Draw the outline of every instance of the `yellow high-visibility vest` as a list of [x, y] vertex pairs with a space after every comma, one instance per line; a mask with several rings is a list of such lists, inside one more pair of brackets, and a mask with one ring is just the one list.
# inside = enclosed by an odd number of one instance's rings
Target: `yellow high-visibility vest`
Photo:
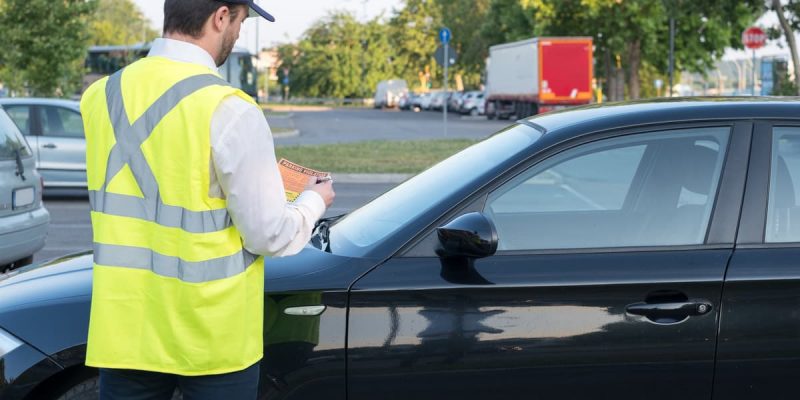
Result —
[[209, 197], [210, 167], [210, 128], [213, 112], [225, 97], [235, 95], [255, 104], [245, 93], [228, 85], [216, 72], [199, 65], [179, 62], [160, 57], [147, 57], [92, 85], [81, 99], [81, 110], [85, 124], [87, 177], [91, 204], [94, 250], [93, 287], [86, 365], [97, 367], [155, 371], [189, 376], [227, 373], [244, 369], [260, 360], [263, 354], [264, 260], [247, 252], [222, 199]]

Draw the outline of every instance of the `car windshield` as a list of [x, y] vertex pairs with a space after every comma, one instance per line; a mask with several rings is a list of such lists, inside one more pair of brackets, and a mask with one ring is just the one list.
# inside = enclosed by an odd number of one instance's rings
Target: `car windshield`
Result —
[[19, 154], [20, 157], [27, 157], [32, 154], [24, 138], [16, 126], [4, 111], [0, 110], [0, 160], [15, 160]]
[[541, 132], [524, 125], [515, 125], [454, 155], [412, 178], [350, 214], [330, 228], [330, 244], [331, 252], [356, 257], [363, 256], [388, 236], [414, 221], [426, 212], [453, 195], [458, 191], [473, 178], [483, 175], [525, 149], [541, 137]]

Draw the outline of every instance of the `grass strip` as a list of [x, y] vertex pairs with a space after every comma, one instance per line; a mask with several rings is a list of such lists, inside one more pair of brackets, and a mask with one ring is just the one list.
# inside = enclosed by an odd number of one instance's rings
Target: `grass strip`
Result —
[[319, 170], [342, 173], [418, 173], [457, 152], [475, 143], [473, 140], [459, 139], [449, 140], [402, 141], [370, 141], [351, 143], [308, 146], [283, 146], [276, 149], [277, 158], [284, 158], [305, 166]]

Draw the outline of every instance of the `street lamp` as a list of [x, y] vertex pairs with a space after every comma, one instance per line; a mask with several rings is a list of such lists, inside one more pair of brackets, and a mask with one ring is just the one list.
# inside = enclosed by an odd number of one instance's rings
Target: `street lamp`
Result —
[[667, 10], [669, 17], [669, 65], [668, 69], [669, 79], [669, 97], [672, 97], [675, 62], [675, 53], [674, 49], [675, 41], [675, 15], [679, 6], [680, 0], [662, 0], [664, 5]]

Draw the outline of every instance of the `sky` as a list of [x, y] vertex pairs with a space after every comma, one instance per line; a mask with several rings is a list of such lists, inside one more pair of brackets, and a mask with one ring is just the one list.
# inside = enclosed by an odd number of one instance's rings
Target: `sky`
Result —
[[[257, 0], [256, 3], [276, 17], [276, 22], [272, 23], [262, 19], [259, 23], [258, 30], [259, 38], [258, 47], [268, 47], [275, 44], [292, 42], [298, 39], [312, 24], [332, 11], [339, 10], [348, 10], [354, 13], [359, 20], [364, 20], [365, 12], [368, 19], [383, 14], [389, 16], [394, 8], [398, 8], [401, 0], [297, 0], [291, 1]], [[155, 29], [160, 32], [163, 22], [163, 0], [133, 0], [139, 7], [147, 18], [151, 20]], [[255, 18], [250, 18], [244, 23], [237, 46], [248, 47], [253, 52], [256, 48], [256, 25]]]

